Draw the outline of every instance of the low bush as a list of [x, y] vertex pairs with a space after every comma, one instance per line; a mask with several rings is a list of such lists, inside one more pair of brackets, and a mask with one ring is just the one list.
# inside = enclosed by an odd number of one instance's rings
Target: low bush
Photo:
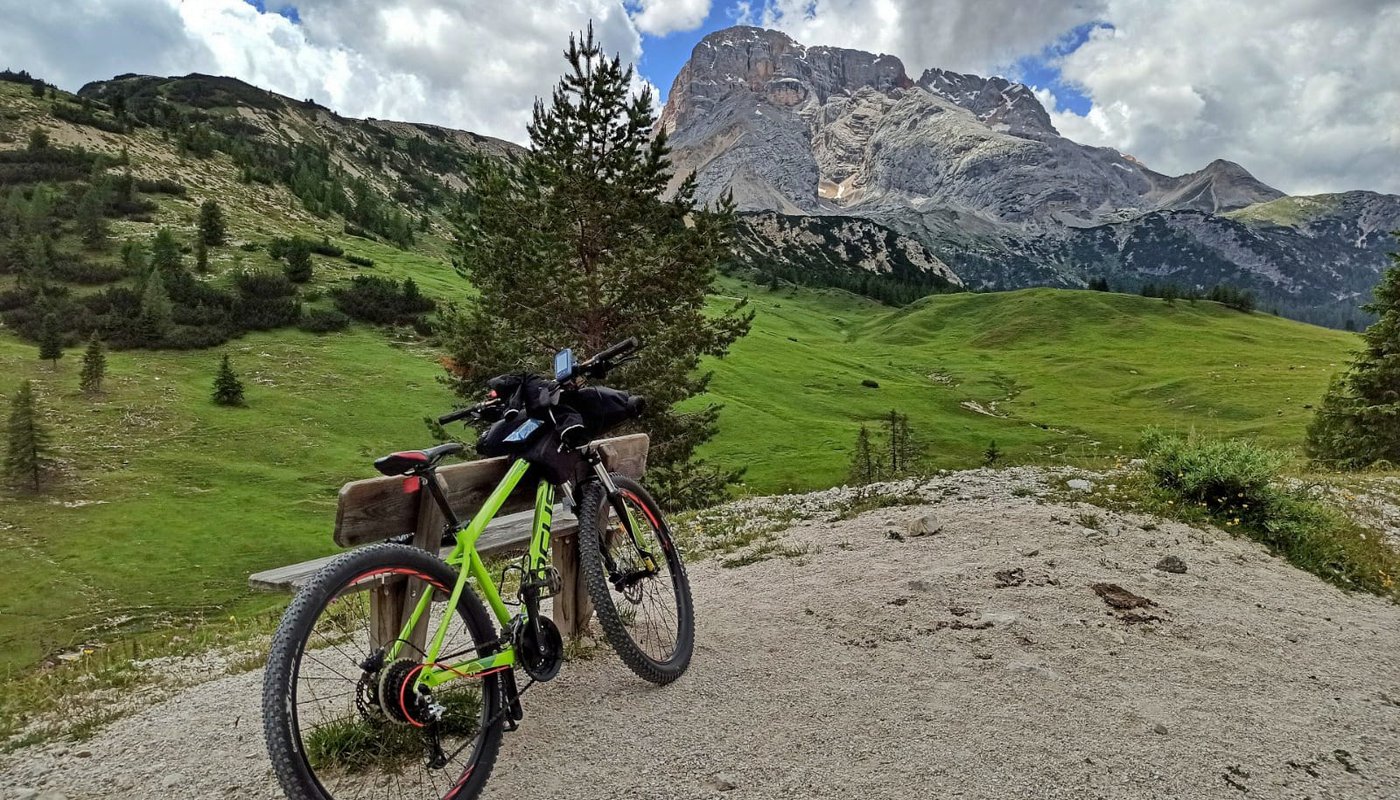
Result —
[[333, 258], [341, 258], [344, 254], [343, 248], [330, 242], [325, 236], [320, 242], [311, 241], [307, 243], [311, 252], [321, 255]]
[[135, 179], [135, 187], [138, 191], [149, 194], [165, 194], [173, 196], [185, 196], [187, 187], [177, 181], [168, 178], [152, 179], [139, 179]]
[[333, 292], [337, 308], [350, 317], [377, 324], [413, 324], [421, 315], [434, 310], [434, 301], [423, 296], [411, 279], [407, 279], [401, 284], [389, 279], [373, 276], [355, 276], [347, 285], [337, 288]]
[[348, 327], [351, 319], [343, 313], [335, 309], [318, 309], [310, 310], [303, 314], [297, 327], [304, 331], [319, 334], [340, 331]]
[[61, 281], [85, 285], [97, 285], [115, 282], [127, 276], [129, 272], [122, 265], [69, 258], [62, 258], [55, 261], [52, 266], [51, 276]]
[[1280, 478], [1287, 456], [1246, 441], [1220, 440], [1150, 431], [1143, 439], [1144, 466], [1156, 512], [1190, 521], [1207, 521], [1260, 542], [1291, 563], [1343, 588], [1364, 590], [1400, 600], [1396, 581], [1400, 574], [1400, 555], [1375, 532], [1369, 531], [1339, 511], [1315, 499], [1305, 487], [1290, 487]]
[[355, 266], [362, 267], [371, 268], [376, 264], [372, 259], [351, 254], [343, 257], [345, 261]]

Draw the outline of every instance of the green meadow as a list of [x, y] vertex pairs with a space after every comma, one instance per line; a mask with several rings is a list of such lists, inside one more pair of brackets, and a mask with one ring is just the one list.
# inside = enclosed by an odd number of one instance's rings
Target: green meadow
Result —
[[[343, 482], [370, 475], [374, 456], [430, 441], [422, 418], [452, 406], [434, 350], [416, 339], [356, 325], [348, 332], [320, 337], [294, 331], [253, 334], [212, 351], [112, 353], [105, 394], [89, 400], [76, 392], [82, 350], [71, 348], [55, 368], [37, 359], [34, 345], [0, 333], [0, 398], [7, 402], [21, 379], [34, 379], [61, 465], [61, 476], [41, 495], [0, 494], [0, 668], [18, 669], [80, 644], [190, 620], [217, 620], [264, 611], [282, 600], [247, 591], [246, 576], [256, 570], [328, 553], [337, 489]], [[975, 466], [992, 439], [1010, 462], [1092, 462], [1127, 452], [1143, 427], [1155, 425], [1255, 438], [1272, 445], [1294, 447], [1330, 375], [1344, 364], [1353, 336], [1259, 314], [1245, 315], [1211, 303], [1165, 302], [1124, 295], [1046, 290], [935, 297], [895, 310], [840, 292], [765, 289], [725, 280], [719, 293], [749, 296], [757, 313], [752, 332], [715, 369], [710, 400], [724, 403], [719, 436], [704, 449], [706, 457], [748, 469], [742, 491], [760, 493], [820, 488], [843, 481], [855, 432], [893, 407], [909, 416], [930, 468]], [[220, 352], [227, 352], [245, 383], [247, 408], [217, 408], [208, 399]], [[463, 285], [447, 268], [419, 281], [439, 297]], [[384, 251], [374, 272], [417, 272]]]
[[734, 346], [731, 358], [713, 363], [712, 396], [724, 404], [720, 434], [703, 452], [721, 463], [746, 466], [746, 486], [754, 492], [809, 490], [843, 482], [847, 474], [850, 450], [861, 424], [877, 426], [880, 415], [892, 409], [908, 415], [929, 469], [976, 466], [993, 439], [1008, 463], [1096, 462], [1130, 450], [1145, 427], [1158, 426], [1255, 439], [1272, 446], [1295, 448], [1332, 374], [1345, 366], [1356, 336], [1257, 313], [1247, 315], [1210, 302], [1165, 301], [1120, 294], [1039, 289], [1003, 293], [938, 295], [895, 310], [843, 293], [762, 289], [726, 284], [727, 294], [746, 293], [757, 313], [751, 334]]

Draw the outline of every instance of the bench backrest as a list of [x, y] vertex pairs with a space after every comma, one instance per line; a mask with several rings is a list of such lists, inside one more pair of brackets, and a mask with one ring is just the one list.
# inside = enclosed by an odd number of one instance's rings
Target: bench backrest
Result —
[[[403, 477], [382, 477], [346, 483], [340, 491], [333, 540], [342, 547], [362, 545], [402, 534], [441, 528], [440, 514], [425, 491], [405, 492]], [[453, 509], [465, 520], [474, 514], [508, 471], [510, 459], [502, 457], [449, 465], [438, 469], [439, 480]], [[649, 439], [646, 434], [633, 434], [599, 441], [604, 459], [610, 470], [639, 479], [645, 471]], [[498, 512], [503, 515], [533, 507], [536, 487], [522, 483]], [[425, 514], [434, 515], [432, 520], [420, 519]]]

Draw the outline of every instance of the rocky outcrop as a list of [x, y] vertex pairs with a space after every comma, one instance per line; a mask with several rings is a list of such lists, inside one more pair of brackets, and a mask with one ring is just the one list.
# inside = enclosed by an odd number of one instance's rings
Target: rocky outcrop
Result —
[[764, 261], [796, 266], [802, 269], [832, 272], [865, 272], [892, 277], [936, 287], [959, 287], [963, 284], [953, 270], [917, 240], [866, 219], [836, 216], [785, 215], [769, 212], [744, 214], [739, 236], [741, 260], [752, 266], [761, 266]]

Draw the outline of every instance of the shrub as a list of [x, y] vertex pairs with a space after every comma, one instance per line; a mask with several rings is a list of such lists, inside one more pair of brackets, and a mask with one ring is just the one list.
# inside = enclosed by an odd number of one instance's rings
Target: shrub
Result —
[[1400, 574], [1400, 557], [1381, 537], [1311, 497], [1305, 488], [1285, 486], [1279, 476], [1288, 459], [1283, 454], [1243, 441], [1209, 439], [1151, 431], [1144, 437], [1145, 472], [1163, 504], [1156, 509], [1183, 518], [1204, 518], [1228, 530], [1237, 531], [1261, 543], [1291, 563], [1343, 588], [1365, 590], [1400, 600], [1400, 590], [1393, 579]]
[[127, 276], [128, 270], [122, 265], [68, 258], [62, 258], [55, 261], [51, 268], [51, 276], [59, 281], [87, 285], [98, 285], [114, 282]]
[[356, 255], [347, 255], [343, 257], [345, 261], [353, 265], [360, 267], [372, 268], [375, 264], [375, 263], [372, 259]]
[[320, 242], [309, 242], [309, 250], [314, 253], [325, 256], [335, 258], [339, 258], [343, 256], [344, 252], [342, 248], [330, 242], [328, 238], [324, 237]]
[[350, 318], [343, 313], [335, 309], [313, 309], [303, 315], [298, 325], [300, 329], [307, 332], [320, 334], [343, 330], [349, 326]]
[[177, 181], [168, 178], [154, 179], [139, 179], [135, 179], [135, 187], [138, 191], [149, 194], [165, 194], [175, 196], [184, 196], [186, 192], [185, 186]]
[[234, 279], [234, 285], [240, 293], [248, 297], [265, 299], [286, 297], [295, 294], [295, 285], [282, 274], [268, 271], [254, 270], [248, 270], [235, 274]]
[[313, 265], [307, 241], [295, 238], [286, 250], [286, 265], [283, 271], [287, 278], [296, 283], [306, 283], [313, 277]]
[[422, 296], [410, 278], [400, 284], [385, 278], [374, 276], [355, 276], [348, 285], [337, 288], [333, 293], [337, 308], [352, 318], [379, 324], [412, 324], [419, 315], [431, 311], [434, 307], [433, 301]]

